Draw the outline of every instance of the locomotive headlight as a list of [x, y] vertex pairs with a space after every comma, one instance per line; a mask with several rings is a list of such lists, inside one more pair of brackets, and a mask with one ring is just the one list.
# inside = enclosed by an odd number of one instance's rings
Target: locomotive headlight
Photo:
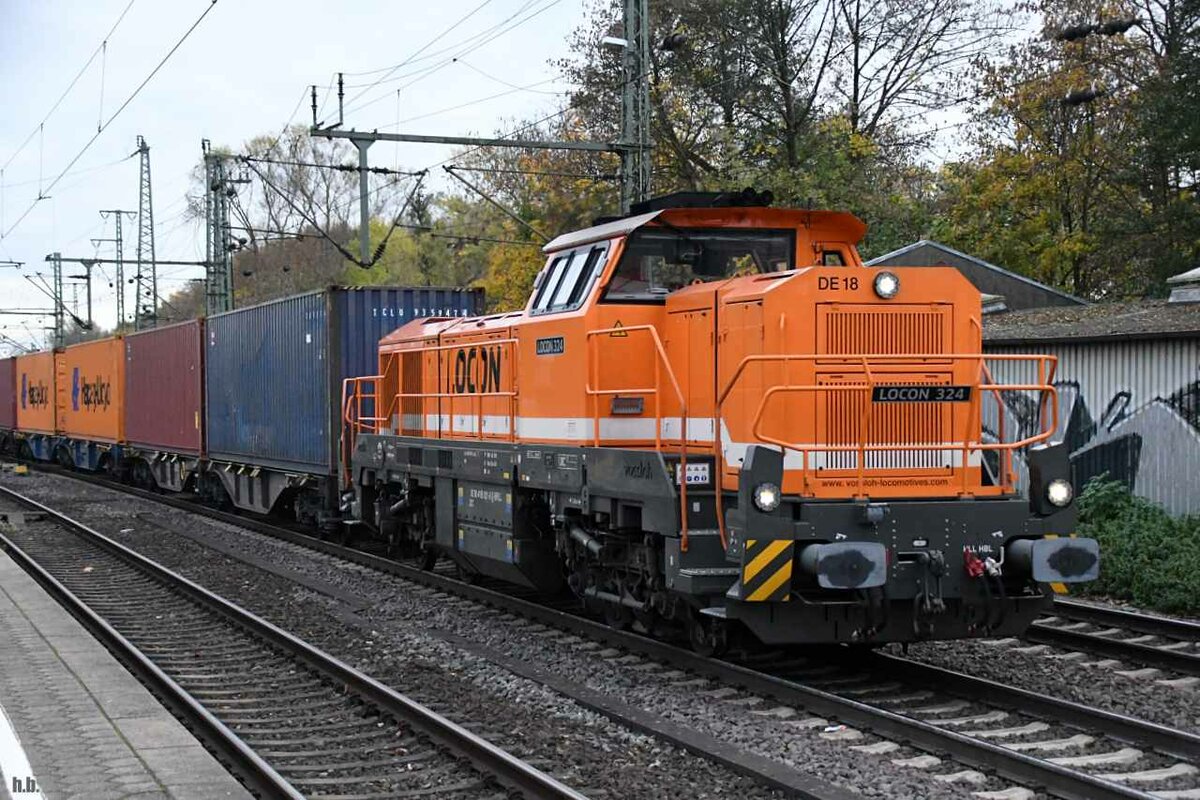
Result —
[[779, 488], [775, 483], [765, 482], [757, 485], [753, 491], [753, 500], [756, 507], [763, 512], [771, 512], [779, 507], [781, 499], [781, 493]]
[[890, 300], [896, 296], [896, 292], [900, 291], [900, 279], [890, 272], [882, 272], [875, 276], [875, 293], [885, 300]]
[[1073, 498], [1073, 488], [1067, 480], [1060, 478], [1050, 481], [1046, 488], [1046, 497], [1048, 501], [1056, 507], [1063, 508], [1070, 504]]

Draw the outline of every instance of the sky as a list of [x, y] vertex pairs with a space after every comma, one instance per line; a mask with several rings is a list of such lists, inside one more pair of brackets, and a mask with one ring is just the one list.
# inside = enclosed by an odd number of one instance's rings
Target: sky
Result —
[[[21, 269], [0, 266], [0, 310], [50, 309], [50, 301], [28, 278], [51, 272], [44, 256], [57, 250], [65, 257], [113, 257], [113, 244], [90, 241], [114, 237], [114, 222], [101, 218], [100, 209], [138, 209], [137, 135], [150, 144], [157, 254], [159, 260], [201, 261], [204, 257], [203, 220], [191, 221], [184, 212], [192, 171], [201, 158], [201, 139], [235, 149], [255, 135], [275, 135], [288, 123], [311, 123], [309, 87], [316, 83], [326, 118], [337, 104], [329, 88], [337, 72], [346, 73], [347, 127], [395, 130], [398, 117], [408, 134], [489, 135], [521, 120], [557, 111], [567, 87], [549, 62], [567, 53], [567, 41], [583, 10], [583, 0], [443, 0], [435, 2], [357, 0], [347, 3], [283, 0], [0, 0], [0, 199], [0, 259], [25, 262]], [[370, 150], [371, 165], [422, 169], [451, 155], [452, 147], [376, 143]], [[94, 270], [93, 305], [96, 323], [110, 329], [116, 321], [112, 264]], [[26, 345], [41, 344], [49, 317], [0, 315], [0, 333]], [[160, 295], [166, 296], [203, 272], [203, 267], [160, 267]], [[208, 12], [163, 66], [122, 110], [122, 105], [207, 8]], [[132, 259], [136, 251], [136, 218], [123, 220], [124, 255]], [[77, 280], [80, 316], [86, 316], [82, 284]], [[64, 275], [81, 274], [80, 265], [64, 264]]]

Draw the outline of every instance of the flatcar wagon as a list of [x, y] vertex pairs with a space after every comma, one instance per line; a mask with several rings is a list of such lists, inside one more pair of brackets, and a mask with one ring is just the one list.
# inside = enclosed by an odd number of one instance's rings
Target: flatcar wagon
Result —
[[[1072, 536], [1076, 519], [1066, 451], [1052, 441], [1057, 413], [1051, 356], [989, 356], [982, 354], [980, 294], [952, 268], [868, 268], [855, 249], [866, 227], [849, 213], [771, 208], [767, 197], [749, 190], [735, 194], [683, 193], [644, 203], [628, 216], [560, 236], [545, 247], [547, 259], [524, 311], [489, 316], [411, 321], [381, 340], [377, 374], [345, 381], [345, 509], [397, 554], [427, 561], [446, 556], [466, 570], [553, 592], [567, 587], [618, 625], [685, 628], [697, 648], [717, 651], [745, 632], [766, 643], [887, 642], [1018, 633], [1046, 606], [1048, 587], [1095, 578], [1100, 558], [1096, 541]], [[1019, 394], [1042, 411], [1039, 430], [986, 436], [983, 421]], [[1024, 378], [1000, 384], [990, 378], [997, 359]], [[1026, 496], [1016, 490], [1017, 458], [1030, 474]]]

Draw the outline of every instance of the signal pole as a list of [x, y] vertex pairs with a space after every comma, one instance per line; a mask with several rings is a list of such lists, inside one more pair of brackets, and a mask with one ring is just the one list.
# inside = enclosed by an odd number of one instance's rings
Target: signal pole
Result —
[[[85, 281], [86, 287], [87, 329], [90, 330], [94, 329], [92, 293], [92, 270], [96, 263], [87, 259], [80, 262], [84, 270], [84, 274], [79, 274], [67, 276], [72, 279]], [[73, 285], [73, 309], [76, 316], [78, 315], [77, 285]], [[59, 262], [63, 260], [60, 257]]]
[[623, 74], [621, 162], [621, 211], [627, 214], [632, 204], [649, 197], [651, 174], [650, 140], [649, 71], [650, 64], [648, 0], [623, 0], [624, 47], [622, 51]]
[[225, 157], [212, 151], [210, 141], [206, 139], [201, 141], [205, 164], [206, 186], [205, 204], [206, 212], [206, 311], [209, 315], [233, 310], [233, 262], [231, 246], [228, 198], [233, 189], [227, 174]]
[[52, 264], [52, 279], [54, 307], [54, 348], [62, 347], [65, 340], [65, 315], [61, 252], [54, 252], [48, 257]]
[[136, 216], [136, 212], [118, 209], [100, 210], [101, 217], [107, 219], [110, 214], [115, 217], [115, 229], [114, 240], [116, 251], [116, 278], [117, 330], [126, 322], [125, 309], [125, 285], [123, 263], [123, 246], [122, 215], [127, 216], [131, 219]]
[[[140, 134], [137, 138], [137, 151], [140, 156], [137, 264], [135, 310], [135, 331], [157, 324], [157, 266], [155, 260], [155, 248], [149, 146]], [[149, 299], [148, 303], [143, 305], [142, 299], [147, 282]], [[149, 280], [145, 275], [149, 268]]]

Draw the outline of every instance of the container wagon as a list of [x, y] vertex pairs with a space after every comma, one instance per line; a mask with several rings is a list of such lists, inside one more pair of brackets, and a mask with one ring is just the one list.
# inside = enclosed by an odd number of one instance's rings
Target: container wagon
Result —
[[17, 402], [16, 377], [16, 361], [15, 357], [0, 359], [0, 452], [9, 452], [15, 439]]
[[199, 471], [203, 454], [203, 381], [204, 321], [200, 319], [126, 335], [124, 342], [125, 374], [125, 432], [127, 443], [124, 453], [124, 465], [134, 483], [177, 492], [183, 491]]
[[461, 318], [482, 312], [482, 290], [453, 288], [333, 287], [208, 317], [205, 332], [205, 417], [207, 468], [197, 488], [210, 499], [262, 514], [289, 508], [301, 522], [331, 525], [338, 514], [338, 479], [341, 456], [341, 398], [344, 379], [376, 371], [378, 341], [397, 327], [419, 318]]
[[117, 336], [69, 346], [54, 353], [57, 436], [54, 445], [54, 458], [63, 465], [91, 471], [119, 468], [123, 456], [121, 447], [125, 439], [124, 386], [124, 337]]
[[16, 357], [16, 397], [17, 401], [16, 420], [16, 447], [19, 454], [27, 459], [52, 460], [57, 429], [55, 396], [56, 392], [55, 353], [51, 351], [45, 351]]

